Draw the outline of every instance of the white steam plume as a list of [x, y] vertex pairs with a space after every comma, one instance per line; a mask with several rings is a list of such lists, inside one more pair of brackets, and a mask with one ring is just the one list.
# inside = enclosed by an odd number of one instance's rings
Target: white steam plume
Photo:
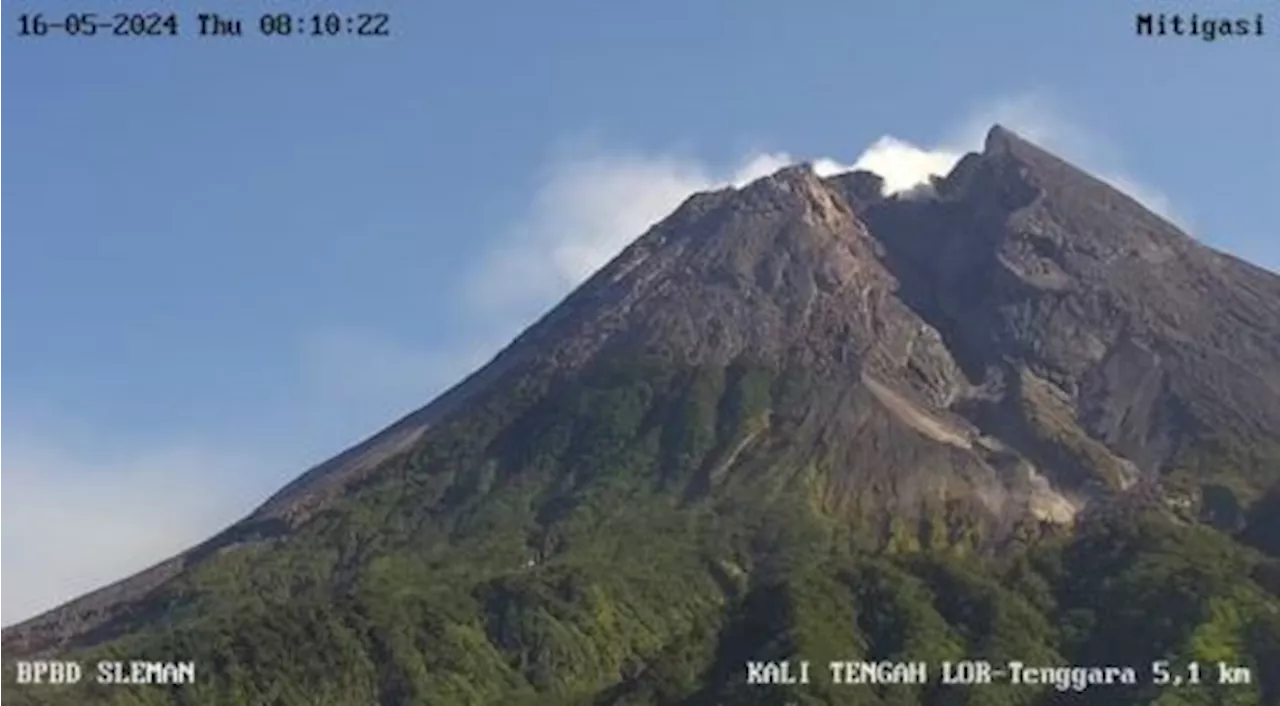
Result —
[[1064, 111], [1044, 94], [1029, 93], [1024, 95], [999, 101], [975, 112], [947, 137], [931, 147], [922, 147], [890, 135], [882, 136], [856, 159], [853, 167], [874, 172], [884, 178], [884, 194], [903, 194], [930, 183], [930, 176], [945, 176], [965, 153], [981, 151], [986, 134], [992, 125], [1001, 124], [1028, 140], [1066, 159], [1129, 195], [1154, 212], [1185, 227], [1186, 223], [1174, 213], [1168, 197], [1117, 168], [1117, 150], [1095, 135], [1063, 118]]
[[[467, 302], [480, 314], [509, 316], [520, 322], [549, 305], [605, 263], [694, 192], [743, 185], [798, 161], [784, 151], [749, 154], [733, 168], [719, 169], [689, 158], [599, 150], [554, 160], [528, 210], [485, 257], [466, 283]], [[861, 168], [882, 176], [886, 194], [907, 194], [930, 182], [930, 176], [945, 176], [966, 152], [981, 151], [987, 130], [997, 122], [1100, 177], [1175, 222], [1166, 196], [1115, 168], [1114, 150], [1097, 138], [1059, 117], [1062, 113], [1043, 96], [1032, 94], [997, 102], [973, 114], [941, 140], [927, 148], [888, 134], [878, 139], [850, 165], [825, 157], [810, 161], [820, 177]]]

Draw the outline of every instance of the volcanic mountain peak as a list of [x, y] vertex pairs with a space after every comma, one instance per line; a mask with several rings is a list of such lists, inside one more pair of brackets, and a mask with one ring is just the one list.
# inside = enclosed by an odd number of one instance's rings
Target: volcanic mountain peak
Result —
[[996, 122], [987, 132], [984, 140], [983, 155], [994, 156], [1002, 154], [1009, 154], [1017, 150], [1041, 150], [1032, 143], [1026, 140], [1013, 131]]
[[[1192, 489], [1212, 488], [1213, 522], [1234, 531], [1245, 523], [1249, 505], [1280, 480], [1280, 277], [1204, 248], [1124, 195], [1000, 126], [994, 126], [981, 153], [967, 155], [928, 192], [885, 197], [881, 178], [864, 170], [820, 178], [808, 164], [789, 167], [747, 185], [694, 195], [641, 236], [479, 370], [444, 395], [365, 442], [304, 474], [227, 532], [151, 570], [5, 631], [5, 652], [26, 654], [101, 642], [164, 621], [190, 617], [239, 589], [219, 572], [238, 572], [285, 601], [308, 585], [339, 592], [404, 571], [430, 585], [462, 585], [452, 607], [486, 600], [489, 636], [458, 632], [496, 654], [533, 639], [503, 616], [525, 610], [511, 601], [532, 565], [573, 570], [608, 555], [625, 564], [631, 543], [677, 562], [724, 602], [748, 567], [785, 564], [783, 553], [832, 546], [844, 550], [1003, 552], [1116, 509], [1170, 502], [1159, 486], [1173, 476]], [[295, 574], [318, 556], [314, 574]], [[528, 653], [501, 664], [543, 659]]]

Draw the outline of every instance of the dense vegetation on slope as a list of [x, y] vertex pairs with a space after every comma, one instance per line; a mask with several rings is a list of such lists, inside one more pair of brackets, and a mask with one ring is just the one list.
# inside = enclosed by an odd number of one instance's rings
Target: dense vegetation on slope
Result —
[[1226, 662], [1251, 667], [1255, 682], [1248, 686], [1087, 691], [1071, 703], [1256, 704], [1280, 695], [1280, 561], [1232, 541], [1218, 530], [1151, 508], [1094, 524], [1075, 537], [1045, 540], [1032, 550], [992, 557], [963, 514], [937, 510], [915, 526], [826, 510], [833, 478], [817, 453], [805, 463], [781, 440], [805, 433], [807, 413], [820, 391], [811, 376], [744, 363], [723, 368], [674, 366], [651, 358], [602, 364], [570, 380], [527, 380], [483, 401], [290, 536], [233, 545], [160, 591], [149, 603], [166, 617], [105, 645], [75, 654], [78, 659], [196, 659], [201, 683], [182, 687], [5, 688], [11, 703], [198, 704], [978, 704], [1052, 704], [1064, 696], [1050, 687], [830, 686], [824, 674], [808, 687], [746, 686], [745, 661], [752, 659], [863, 659], [914, 660], [1015, 659], [1034, 664], [1133, 665], [1147, 685], [1153, 660]]

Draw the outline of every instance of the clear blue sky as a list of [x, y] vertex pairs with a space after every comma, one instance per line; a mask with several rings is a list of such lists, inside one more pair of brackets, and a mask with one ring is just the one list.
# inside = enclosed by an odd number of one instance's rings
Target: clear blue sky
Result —
[[[423, 402], [489, 352], [572, 283], [572, 273], [599, 261], [687, 187], [723, 180], [753, 155], [777, 152], [850, 161], [886, 133], [925, 146], [947, 145], [972, 122], [1021, 105], [1012, 121], [1052, 122], [1052, 139], [1156, 194], [1205, 241], [1275, 269], [1280, 266], [1275, 210], [1280, 161], [1280, 9], [1270, 2], [1182, 3], [1245, 12], [1271, 10], [1266, 38], [1233, 41], [1133, 37], [1133, 13], [1166, 2], [724, 2], [270, 3], [300, 13], [315, 8], [390, 12], [392, 38], [259, 38], [255, 28], [263, 3], [203, 3], [244, 17], [249, 36], [238, 40], [15, 37], [16, 16], [42, 4], [12, 1], [3, 10], [4, 131], [9, 135], [3, 314], [9, 328], [3, 409], [5, 624], [140, 567], [230, 522], [303, 469]], [[483, 296], [525, 280], [543, 283], [499, 308]], [[93, 7], [152, 9], [122, 1]], [[182, 12], [190, 35], [195, 11]]]

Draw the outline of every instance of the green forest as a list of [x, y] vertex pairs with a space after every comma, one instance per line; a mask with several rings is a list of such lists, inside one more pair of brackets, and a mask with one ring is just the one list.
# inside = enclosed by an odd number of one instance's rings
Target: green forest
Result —
[[[178, 704], [338, 706], [373, 704], [543, 705], [918, 704], [993, 706], [1067, 704], [1235, 705], [1280, 703], [1280, 474], [1263, 453], [1231, 451], [1231, 441], [1205, 442], [1165, 479], [1190, 505], [1149, 503], [1099, 517], [1070, 533], [1053, 527], [1017, 527], [997, 537], [966, 503], [942, 499], [909, 520], [876, 511], [878, 488], [846, 488], [813, 431], [810, 410], [824, 383], [817, 373], [740, 362], [726, 367], [676, 365], [639, 357], [602, 364], [572, 378], [529, 375], [499, 386], [330, 506], [289, 531], [270, 530], [225, 545], [152, 595], [107, 641], [58, 656], [87, 663], [105, 659], [195, 660], [200, 677], [194, 685], [129, 687], [94, 685], [90, 669], [76, 687], [12, 688], [8, 669], [4, 696], [15, 704]], [[1138, 684], [1062, 691], [1051, 686], [835, 685], [826, 677], [828, 660], [926, 661], [984, 660], [1035, 665], [1133, 666]], [[750, 686], [745, 678], [748, 660], [812, 660], [816, 676], [809, 685]], [[1151, 666], [1162, 660], [1179, 676], [1195, 661], [1204, 667], [1200, 685], [1157, 685]], [[1217, 684], [1218, 662], [1247, 668], [1248, 684]]]

